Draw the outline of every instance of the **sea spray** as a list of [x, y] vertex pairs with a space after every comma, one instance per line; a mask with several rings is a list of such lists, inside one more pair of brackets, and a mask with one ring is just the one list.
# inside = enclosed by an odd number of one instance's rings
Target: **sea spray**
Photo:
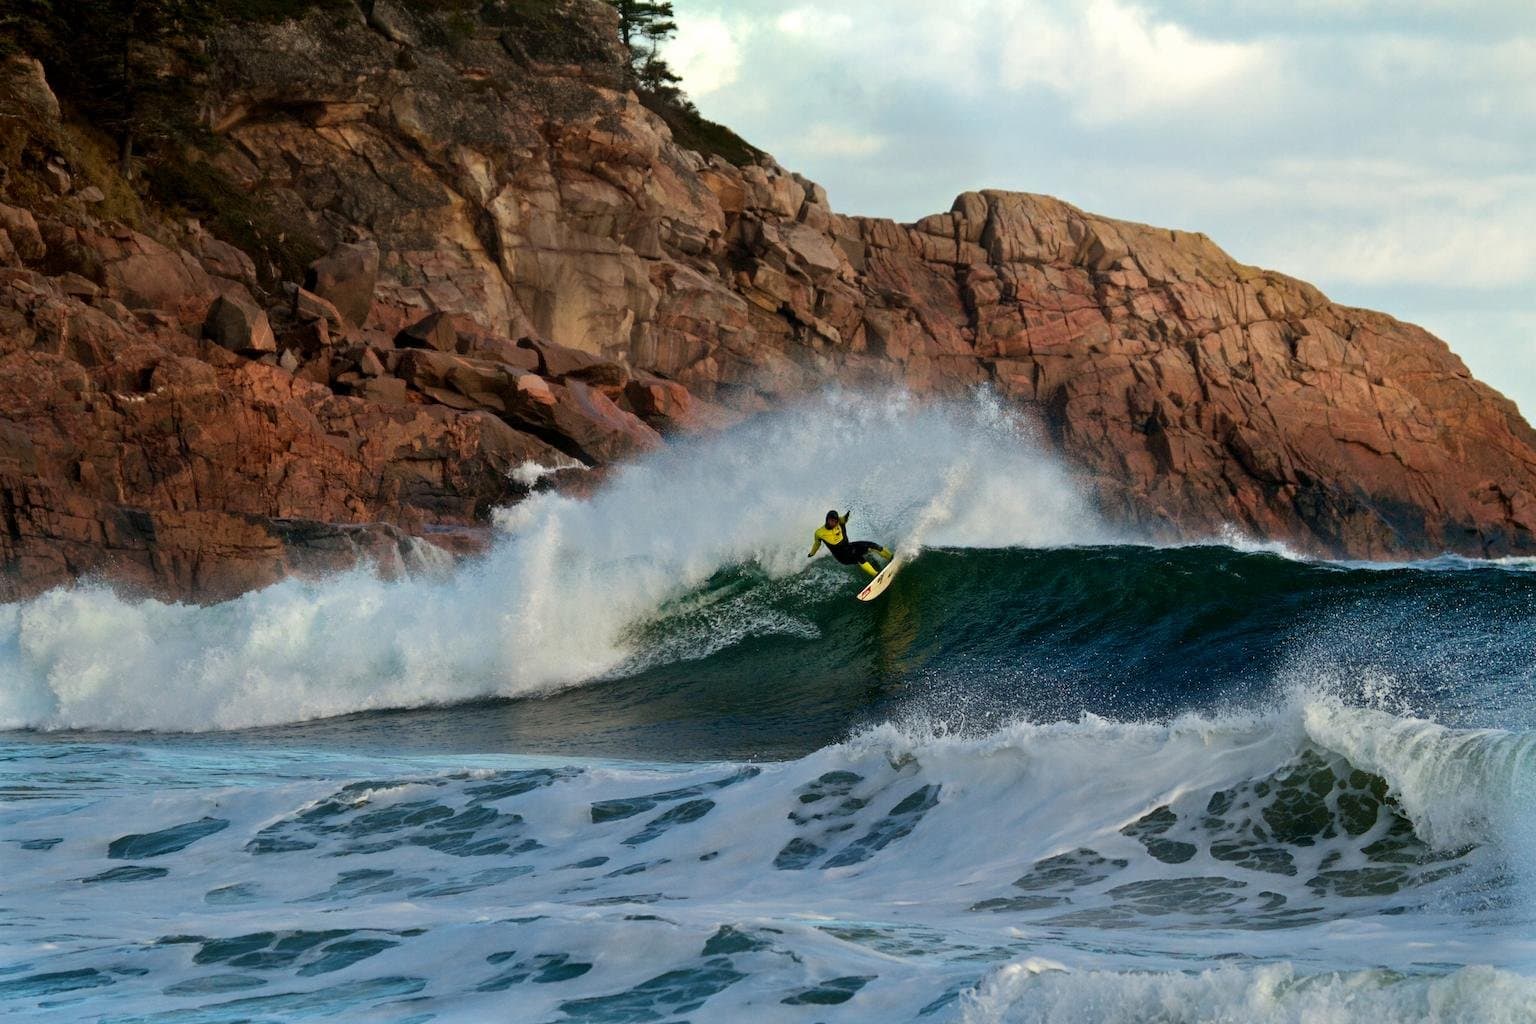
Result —
[[[1019, 423], [986, 397], [962, 404], [918, 403], [904, 396], [837, 395], [765, 416], [721, 434], [691, 439], [617, 470], [589, 500], [544, 493], [496, 516], [504, 535], [489, 554], [449, 576], [385, 581], [362, 569], [317, 580], [289, 580], [218, 606], [204, 607], [129, 599], [97, 585], [58, 589], [0, 615], [0, 727], [198, 730], [259, 726], [364, 711], [536, 693], [599, 678], [636, 656], [626, 640], [635, 626], [724, 567], [751, 562], [778, 579], [803, 570], [810, 528], [830, 505], [855, 508], [853, 534], [897, 541], [944, 495], [950, 516], [931, 530], [930, 543], [969, 546], [1037, 546], [1095, 542], [1107, 536], [1063, 471]], [[765, 620], [764, 629], [801, 627]]]

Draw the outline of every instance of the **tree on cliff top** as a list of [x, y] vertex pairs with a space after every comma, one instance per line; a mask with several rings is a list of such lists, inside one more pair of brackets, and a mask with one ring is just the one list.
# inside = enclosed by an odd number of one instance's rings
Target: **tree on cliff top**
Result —
[[619, 14], [619, 33], [629, 57], [626, 75], [641, 102], [667, 123], [676, 141], [686, 147], [708, 154], [717, 154], [736, 164], [749, 163], [762, 154], [729, 129], [703, 117], [680, 87], [681, 78], [659, 54], [660, 45], [677, 33], [673, 3], [647, 0], [606, 0]]
[[607, 0], [619, 13], [621, 38], [629, 55], [629, 75], [637, 87], [656, 93], [668, 90], [677, 93], [676, 84], [681, 80], [658, 54], [659, 45], [677, 32], [673, 3], [647, 0]]
[[15, 48], [41, 58], [51, 81], [86, 117], [117, 140], [126, 177], [137, 145], [177, 134], [187, 121], [183, 111], [195, 106], [194, 83], [185, 64], [199, 54], [197, 43], [213, 23], [213, 0], [94, 0], [88, 3], [57, 4], [44, 0], [19, 0], [19, 12], [0, 19], [1, 49]]

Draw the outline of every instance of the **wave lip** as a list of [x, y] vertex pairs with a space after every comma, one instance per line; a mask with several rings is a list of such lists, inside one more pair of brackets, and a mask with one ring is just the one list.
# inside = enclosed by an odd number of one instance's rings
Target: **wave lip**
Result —
[[[963, 781], [970, 795], [984, 786], [1027, 795], [1030, 824], [1016, 828], [1022, 834], [1094, 835], [1118, 831], [1167, 864], [1242, 867], [1304, 880], [1314, 893], [1378, 888], [1381, 894], [1456, 874], [1462, 867], [1446, 868], [1481, 846], [1493, 847], [1501, 871], [1517, 870], [1535, 855], [1536, 733], [1454, 728], [1344, 703], [1335, 695], [1297, 693], [1278, 710], [1179, 717], [1170, 722], [1117, 723], [1094, 716], [1046, 724], [1016, 722], [977, 738], [949, 734], [920, 723], [902, 729], [889, 724], [868, 730], [839, 748], [853, 762], [881, 756], [896, 764], [922, 764], [928, 774]], [[1002, 806], [984, 816], [1012, 832], [1013, 811]], [[1340, 860], [1346, 846], [1357, 851]]]
[[1331, 695], [1307, 702], [1302, 722], [1309, 738], [1318, 745], [1341, 754], [1356, 768], [1383, 777], [1424, 841], [1439, 849], [1492, 841], [1515, 842], [1536, 853], [1536, 814], [1531, 807], [1536, 793], [1536, 734], [1491, 729], [1457, 730], [1418, 718], [1401, 718], [1376, 709], [1350, 707]]

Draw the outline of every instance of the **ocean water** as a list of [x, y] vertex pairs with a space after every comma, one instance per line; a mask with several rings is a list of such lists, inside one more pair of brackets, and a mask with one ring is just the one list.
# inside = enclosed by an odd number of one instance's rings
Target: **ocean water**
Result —
[[[384, 583], [365, 572], [285, 583], [212, 608], [132, 601], [87, 584], [0, 609], [0, 1017], [41, 1021], [809, 1021], [1536, 1022], [1536, 562], [1444, 558], [1404, 566], [1316, 562], [1233, 536], [1160, 549], [1104, 526], [1032, 435], [987, 401], [947, 408], [837, 395], [666, 451], [612, 474], [586, 501], [545, 494], [497, 515], [502, 538], [484, 559], [437, 575]], [[811, 529], [830, 506], [854, 507], [853, 534], [898, 543], [915, 558], [881, 602], [855, 602], [862, 576], [823, 558], [806, 562]]]

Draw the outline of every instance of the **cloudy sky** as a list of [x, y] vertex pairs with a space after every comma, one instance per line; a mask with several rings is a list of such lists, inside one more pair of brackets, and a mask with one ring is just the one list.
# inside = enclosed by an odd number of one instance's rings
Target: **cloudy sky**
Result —
[[1536, 421], [1536, 1], [1523, 0], [858, 0], [800, 4], [778, 0], [674, 0], [681, 31], [667, 52], [701, 110], [825, 186], [839, 211], [910, 219], [946, 209], [962, 190], [995, 187], [1053, 194], [1096, 213], [1207, 233], [1238, 259], [1311, 280], [1337, 301], [1376, 308], [1425, 326], [1447, 340], [1477, 375], [1514, 399]]

